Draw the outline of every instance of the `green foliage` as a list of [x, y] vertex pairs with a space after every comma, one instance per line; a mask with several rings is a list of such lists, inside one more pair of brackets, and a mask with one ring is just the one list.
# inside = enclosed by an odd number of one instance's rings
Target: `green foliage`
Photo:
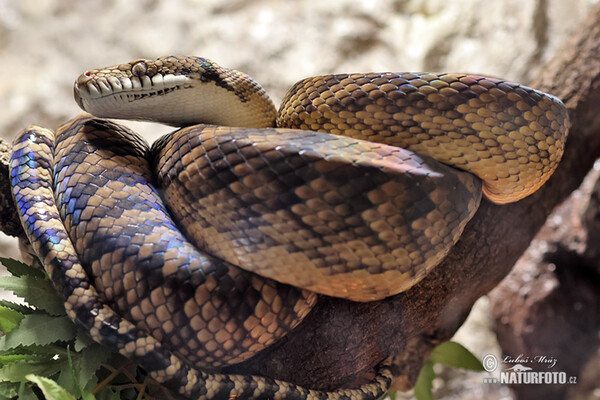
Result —
[[7, 334], [14, 328], [19, 325], [21, 321], [25, 316], [24, 314], [11, 308], [0, 305], [0, 331]]
[[472, 353], [463, 346], [455, 342], [449, 341], [441, 344], [435, 348], [428, 359], [424, 364], [418, 376], [414, 389], [414, 393], [417, 400], [433, 400], [433, 392], [432, 394], [433, 381], [436, 376], [433, 366], [436, 363], [456, 368], [466, 369], [476, 371], [484, 371], [483, 365]]
[[422, 367], [420, 371], [415, 385], [414, 390], [415, 397], [419, 400], [433, 400], [432, 387], [433, 389], [433, 381], [436, 375], [433, 369], [433, 363], [431, 360], [427, 360]]
[[25, 376], [28, 380], [36, 384], [45, 396], [47, 400], [76, 400], [68, 391], [66, 391], [63, 387], [59, 386], [56, 382], [48, 378], [42, 376], [38, 376], [31, 374]]
[[16, 277], [27, 276], [32, 276], [40, 278], [45, 278], [45, 273], [40, 270], [27, 265], [19, 261], [12, 259], [0, 257], [0, 262], [7, 270], [11, 275]]
[[36, 310], [35, 309], [24, 304], [12, 302], [7, 300], [0, 300], [0, 306], [13, 310], [21, 314], [26, 315], [34, 312]]
[[56, 317], [43, 313], [35, 313], [24, 316], [20, 322], [18, 330], [12, 330], [0, 339], [0, 348], [5, 349], [12, 349], [18, 347], [24, 347], [32, 345], [44, 346], [61, 341], [71, 341], [75, 336], [75, 327], [71, 321], [66, 316]]
[[481, 362], [466, 348], [457, 342], [448, 341], [441, 344], [434, 349], [429, 358], [431, 362], [453, 367], [476, 371], [480, 372], [485, 370]]
[[[51, 315], [65, 315], [65, 310], [61, 299], [49, 280], [44, 277], [40, 277], [32, 275], [23, 275], [19, 276], [0, 276], [0, 286], [4, 289], [12, 292], [19, 297], [26, 299], [29, 304], [40, 310], [44, 310]], [[36, 269], [31, 270], [38, 272]]]
[[0, 277], [0, 288], [11, 291], [26, 301], [30, 306], [0, 300], [0, 400], [16, 399], [23, 400], [77, 400], [118, 400], [130, 398], [151, 399], [145, 384], [139, 383], [134, 364], [93, 341], [90, 336], [67, 317], [61, 297], [46, 277], [44, 272], [14, 260], [0, 258], [1, 262], [13, 276]]

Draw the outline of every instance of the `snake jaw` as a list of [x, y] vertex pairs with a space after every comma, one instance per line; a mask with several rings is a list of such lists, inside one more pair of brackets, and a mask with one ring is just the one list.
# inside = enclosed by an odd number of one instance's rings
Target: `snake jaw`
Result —
[[83, 75], [74, 83], [74, 98], [80, 108], [95, 115], [110, 118], [128, 118], [161, 122], [179, 125], [179, 123], [172, 122], [167, 119], [161, 120], [161, 114], [162, 102], [168, 103], [170, 99], [156, 99], [177, 90], [193, 88], [193, 82], [185, 76], [165, 75], [156, 74], [151, 78], [147, 75], [116, 78], [112, 76], [94, 79]]
[[[237, 71], [221, 67], [209, 60], [197, 57], [163, 57], [153, 60], [136, 60], [130, 63], [89, 71], [79, 76], [74, 85], [74, 96], [77, 103], [82, 109], [99, 117], [153, 121], [175, 126], [183, 126], [201, 123], [221, 125], [225, 124], [248, 127], [273, 127], [276, 115], [275, 107], [263, 88], [247, 75]], [[170, 93], [176, 91], [179, 95], [171, 97]]]
[[83, 105], [83, 100], [80, 94], [80, 90], [77, 86], [77, 82], [76, 82], [73, 89], [74, 99], [79, 107], [83, 110], [85, 110], [84, 103]]

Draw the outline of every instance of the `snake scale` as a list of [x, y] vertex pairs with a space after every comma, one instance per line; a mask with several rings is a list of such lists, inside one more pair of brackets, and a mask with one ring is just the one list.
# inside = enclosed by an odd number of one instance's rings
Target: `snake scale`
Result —
[[[76, 103], [94, 116], [85, 113], [53, 131], [35, 126], [23, 130], [14, 141], [10, 167], [13, 193], [28, 238], [56, 287], [64, 296], [68, 315], [88, 330], [95, 340], [138, 362], [158, 381], [184, 397], [198, 399], [258, 398], [265, 399], [374, 399], [380, 397], [392, 381], [387, 362], [382, 362], [373, 381], [358, 388], [322, 392], [267, 378], [206, 372], [244, 361], [286, 335], [304, 319], [316, 302], [317, 294], [341, 297], [356, 301], [375, 301], [411, 288], [443, 259], [479, 206], [482, 195], [498, 204], [516, 201], [534, 192], [550, 177], [561, 157], [567, 134], [568, 116], [564, 105], [553, 96], [504, 80], [466, 74], [388, 73], [326, 75], [302, 80], [289, 89], [278, 112], [263, 88], [245, 74], [197, 57], [160, 57], [85, 72], [75, 82]], [[183, 127], [149, 146], [137, 133], [103, 118], [141, 119]]]

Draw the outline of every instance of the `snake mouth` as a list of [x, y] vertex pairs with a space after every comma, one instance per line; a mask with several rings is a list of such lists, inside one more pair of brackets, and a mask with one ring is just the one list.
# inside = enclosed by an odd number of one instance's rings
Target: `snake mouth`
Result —
[[84, 105], [95, 101], [113, 96], [123, 101], [132, 102], [146, 97], [159, 96], [164, 95], [178, 89], [191, 87], [191, 79], [185, 76], [169, 74], [165, 75], [157, 74], [151, 78], [146, 75], [139, 77], [135, 76], [129, 77], [114, 77], [102, 78], [92, 77], [86, 72], [77, 79], [74, 85], [74, 96], [77, 103], [80, 107], [87, 111]]
[[177, 107], [177, 101], [171, 99], [170, 93], [195, 87], [195, 81], [184, 75], [163, 74], [156, 74], [151, 77], [147, 75], [126, 77], [119, 77], [111, 76], [107, 77], [89, 76], [86, 72], [78, 78], [74, 85], [74, 98], [81, 109], [94, 115], [105, 118], [132, 119], [151, 121], [157, 120], [167, 124], [178, 125], [175, 120], [171, 121], [163, 113], [173, 112]]
[[154, 60], [140, 59], [127, 63], [88, 71], [78, 77], [74, 85], [74, 97], [78, 105], [84, 110], [98, 117], [152, 121], [174, 126], [185, 126], [198, 123], [253, 127], [274, 127], [277, 111], [264, 89], [250, 77], [238, 71], [223, 68], [207, 59], [192, 56], [186, 57], [168, 56], [158, 58]]

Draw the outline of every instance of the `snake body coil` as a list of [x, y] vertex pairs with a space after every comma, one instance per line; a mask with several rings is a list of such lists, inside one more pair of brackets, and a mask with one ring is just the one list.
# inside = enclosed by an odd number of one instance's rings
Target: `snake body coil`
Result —
[[391, 381], [385, 364], [373, 382], [356, 389], [320, 393], [266, 378], [207, 374], [194, 368], [225, 366], [245, 360], [288, 333], [308, 314], [318, 293], [361, 301], [378, 300], [410, 288], [443, 259], [475, 212], [483, 194], [492, 201], [502, 203], [519, 200], [538, 189], [555, 169], [563, 150], [568, 119], [564, 105], [551, 96], [510, 82], [477, 76], [454, 74], [346, 74], [310, 78], [296, 84], [287, 94], [278, 114], [264, 90], [246, 75], [197, 57], [162, 57], [85, 72], [75, 83], [75, 96], [79, 105], [97, 116], [152, 120], [186, 127], [164, 137], [150, 149], [137, 134], [108, 121], [81, 116], [61, 127], [56, 133], [34, 126], [16, 138], [11, 163], [12, 188], [28, 237], [53, 280], [65, 297], [69, 315], [87, 328], [93, 337], [141, 363], [156, 379], [189, 398], [377, 398]]

